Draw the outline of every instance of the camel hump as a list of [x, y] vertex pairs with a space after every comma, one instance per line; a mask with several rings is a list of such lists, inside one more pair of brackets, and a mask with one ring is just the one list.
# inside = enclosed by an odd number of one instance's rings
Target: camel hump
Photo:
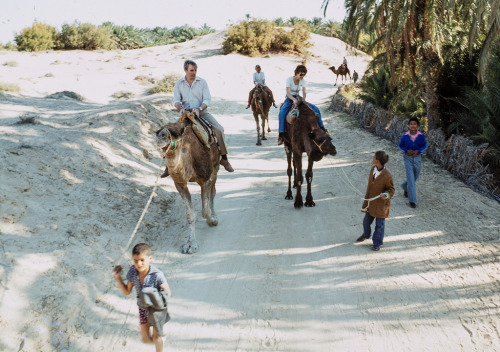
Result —
[[182, 126], [186, 127], [190, 125], [194, 133], [202, 144], [209, 150], [211, 145], [213, 141], [210, 127], [208, 126], [202, 118], [198, 118], [194, 113], [190, 112], [186, 112], [181, 115], [179, 122]]

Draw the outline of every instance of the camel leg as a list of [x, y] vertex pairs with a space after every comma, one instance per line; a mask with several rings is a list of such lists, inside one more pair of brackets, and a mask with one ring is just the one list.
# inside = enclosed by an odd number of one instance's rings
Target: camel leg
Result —
[[202, 208], [202, 216], [206, 219], [209, 226], [215, 226], [218, 224], [218, 220], [216, 216], [212, 211], [213, 205], [213, 200], [212, 193], [214, 189], [213, 185], [213, 181], [211, 180], [207, 181], [200, 185], [201, 186]]
[[257, 141], [256, 145], [261, 145], [262, 143], [261, 144], [260, 128], [259, 121], [259, 117], [257, 113], [253, 112], [254, 118], [256, 122], [257, 134]]
[[315, 205], [315, 201], [314, 203], [311, 190], [311, 186], [313, 178], [313, 167], [314, 161], [310, 159], [308, 159], [308, 166], [305, 177], [306, 177], [307, 185], [307, 191], [306, 200], [304, 205], [307, 207], [314, 207]]
[[267, 140], [266, 136], [265, 135], [265, 130], [266, 116], [265, 118], [262, 114], [261, 116], [262, 124], [262, 140]]
[[338, 85], [337, 84], [338, 78], [338, 73], [336, 79], [334, 86]]
[[291, 151], [288, 146], [285, 145], [285, 149], [287, 158], [287, 167], [288, 185], [288, 189], [286, 194], [285, 199], [290, 200], [294, 199], [293, 198], [293, 195], [291, 189], [291, 182], [292, 170], [291, 161], [292, 155]]
[[211, 184], [210, 201], [209, 205], [210, 205], [212, 217], [212, 226], [216, 226], [218, 223], [218, 218], [215, 212], [214, 205], [214, 200], [216, 193], [216, 187], [217, 173], [218, 169], [216, 170], [214, 170], [214, 171], [211, 178]]
[[266, 116], [267, 126], [268, 124], [268, 130], [267, 130], [269, 134], [271, 131], [271, 127], [270, 129], [268, 114]]
[[303, 199], [301, 193], [301, 187], [303, 182], [302, 167], [302, 158], [301, 154], [293, 153], [293, 158], [294, 164], [296, 171], [295, 179], [296, 193], [294, 205], [295, 209], [299, 209], [303, 207]]
[[186, 208], [186, 216], [188, 224], [189, 230], [188, 238], [187, 242], [183, 245], [182, 249], [182, 253], [192, 254], [198, 251], [198, 247], [195, 235], [195, 228], [196, 214], [192, 205], [190, 192], [188, 188], [187, 183], [175, 183], [176, 188], [181, 196]]

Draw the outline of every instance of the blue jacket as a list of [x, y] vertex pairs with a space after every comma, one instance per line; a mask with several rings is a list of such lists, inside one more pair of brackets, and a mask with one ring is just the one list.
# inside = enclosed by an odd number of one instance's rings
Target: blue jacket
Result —
[[424, 152], [427, 148], [427, 143], [425, 138], [423, 134], [419, 134], [415, 140], [413, 142], [407, 132], [401, 137], [401, 139], [399, 143], [399, 148], [402, 152], [407, 153], [409, 149], [410, 150], [417, 150], [418, 154], [420, 154]]

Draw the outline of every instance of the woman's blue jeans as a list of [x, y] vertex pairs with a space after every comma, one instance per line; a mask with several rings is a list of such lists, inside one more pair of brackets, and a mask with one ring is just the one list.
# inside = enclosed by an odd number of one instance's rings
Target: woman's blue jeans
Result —
[[[281, 108], [279, 114], [279, 132], [286, 132], [286, 122], [285, 124], [286, 117], [289, 111], [293, 104], [293, 102], [286, 96], [284, 103]], [[318, 108], [314, 105], [310, 103], [308, 103], [308, 104], [318, 116], [319, 120], [319, 124], [322, 129], [324, 127], [319, 108]]]
[[420, 174], [421, 170], [421, 156], [413, 157], [409, 156], [405, 154], [404, 157], [404, 163], [406, 176], [406, 180], [400, 185], [408, 194], [408, 198], [409, 202], [416, 203], [416, 182]]
[[375, 218], [368, 213], [366, 213], [363, 222], [363, 230], [364, 228], [363, 236], [367, 239], [369, 239], [371, 235], [371, 225], [374, 219], [376, 220], [375, 228], [373, 234], [373, 245], [378, 246], [383, 245], [384, 232], [385, 228], [385, 218]]

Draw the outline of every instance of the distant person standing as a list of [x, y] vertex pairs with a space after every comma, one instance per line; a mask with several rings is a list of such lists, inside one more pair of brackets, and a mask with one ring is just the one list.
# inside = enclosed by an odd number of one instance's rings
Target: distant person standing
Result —
[[358, 74], [354, 69], [353, 73], [353, 77], [354, 83], [356, 83], [358, 79]]
[[264, 72], [261, 71], [261, 69], [260, 65], [256, 65], [255, 67], [255, 71], [257, 71], [253, 73], [253, 79], [254, 87], [249, 93], [247, 109], [250, 107], [252, 98], [253, 98], [253, 93], [255, 89], [255, 87], [259, 84], [261, 84], [266, 92], [268, 93], [271, 98], [273, 106], [277, 108], [271, 89], [266, 85], [265, 80], [265, 76]]
[[406, 180], [401, 185], [404, 191], [404, 196], [409, 198], [409, 204], [411, 208], [416, 208], [416, 182], [421, 171], [421, 155], [427, 148], [427, 143], [423, 134], [418, 130], [419, 122], [417, 118], [411, 118], [408, 123], [409, 131], [402, 135], [399, 145], [399, 149], [404, 153], [404, 163], [406, 176]]

